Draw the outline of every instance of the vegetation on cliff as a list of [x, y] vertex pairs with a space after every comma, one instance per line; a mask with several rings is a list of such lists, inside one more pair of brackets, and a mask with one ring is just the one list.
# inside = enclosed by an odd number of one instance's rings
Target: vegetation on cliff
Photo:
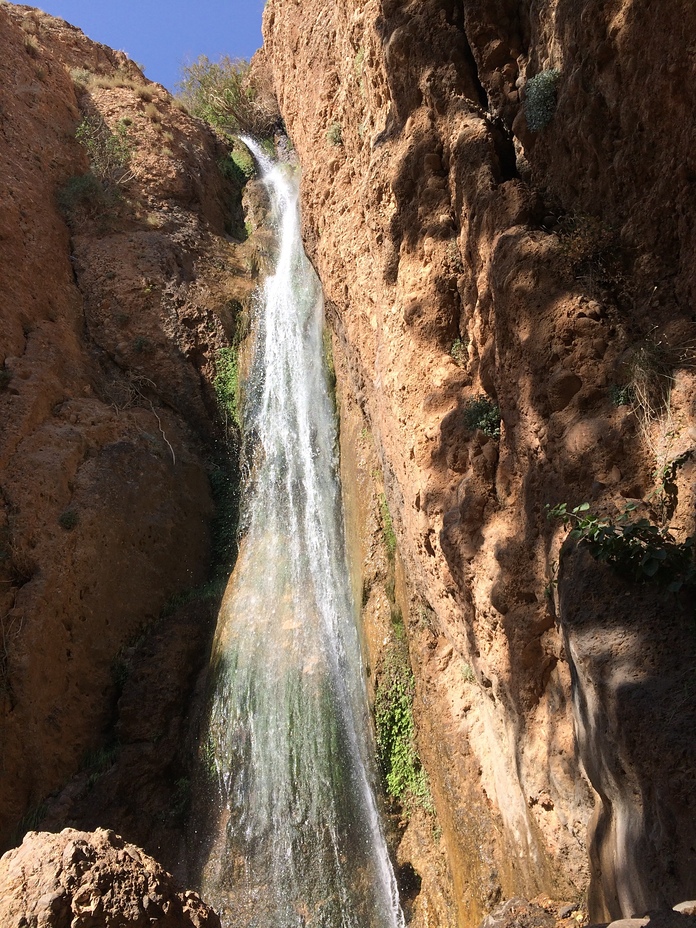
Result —
[[695, 539], [691, 536], [679, 543], [667, 528], [658, 526], [646, 518], [632, 519], [632, 515], [638, 507], [637, 503], [628, 503], [615, 521], [592, 514], [586, 501], [570, 510], [565, 502], [547, 510], [549, 518], [559, 518], [565, 527], [572, 527], [569, 537], [582, 543], [596, 560], [607, 563], [626, 577], [637, 582], [654, 581], [671, 592], [678, 592], [683, 586], [692, 586], [696, 581], [696, 562], [694, 558]]
[[407, 812], [414, 803], [432, 810], [432, 803], [427, 775], [422, 766], [415, 741], [415, 730], [412, 706], [415, 693], [415, 680], [408, 661], [408, 653], [404, 640], [389, 649], [382, 664], [375, 699], [375, 717], [379, 758], [388, 795], [400, 801]]
[[193, 115], [200, 117], [224, 134], [248, 134], [260, 139], [268, 137], [278, 128], [280, 119], [275, 99], [267, 84], [263, 83], [253, 71], [249, 62], [224, 56], [214, 63], [203, 54], [193, 64], [183, 67], [179, 89], [179, 98]]

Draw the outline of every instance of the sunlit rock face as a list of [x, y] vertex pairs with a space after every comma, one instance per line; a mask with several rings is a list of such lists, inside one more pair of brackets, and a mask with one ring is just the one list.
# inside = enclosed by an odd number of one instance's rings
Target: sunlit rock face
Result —
[[[668, 12], [628, 3], [574, 6], [558, 1], [532, 12], [518, 2], [346, 2], [269, 0], [263, 31], [283, 116], [303, 167], [302, 200], [305, 241], [325, 290], [340, 379], [373, 436], [405, 568], [401, 598], [417, 685], [416, 712], [422, 752], [431, 780], [453, 893], [440, 911], [449, 924], [473, 924], [504, 896], [577, 896], [591, 883], [588, 824], [593, 814], [605, 823], [585, 734], [572, 723], [579, 687], [601, 694], [595, 663], [577, 677], [561, 631], [570, 600], [556, 599], [557, 564], [565, 530], [545, 518], [545, 504], [590, 502], [593, 510], [614, 519], [629, 498], [646, 501], [640, 512], [684, 539], [694, 529], [694, 372], [683, 346], [693, 344], [694, 253], [692, 111], [694, 99], [689, 38], [695, 26], [693, 5], [677, 2]], [[659, 895], [639, 866], [628, 881], [640, 894], [616, 894], [618, 844], [606, 844], [613, 827], [591, 831], [593, 919], [630, 914], [634, 899], [657, 904]], [[674, 903], [693, 894], [683, 857], [688, 827], [676, 820], [677, 843], [660, 859], [659, 872], [678, 856]], [[551, 102], [527, 121], [524, 101], [526, 80], [553, 69]], [[607, 613], [594, 632], [612, 655], [611, 601], [626, 591], [607, 580]], [[667, 784], [681, 762], [672, 750], [651, 764], [650, 782]], [[482, 395], [501, 415], [500, 435], [469, 412]], [[642, 411], [622, 390], [646, 380], [658, 383]], [[678, 459], [668, 509], [660, 503], [664, 467]], [[422, 864], [421, 904], [444, 883]], [[636, 612], [651, 613], [643, 586], [630, 592]], [[651, 827], [645, 817], [630, 815], [642, 837]], [[641, 738], [651, 742], [655, 719], [644, 719]], [[681, 711], [692, 721], [693, 705], [687, 699]], [[659, 385], [667, 376], [669, 403]]]
[[220, 928], [220, 919], [195, 891], [182, 889], [170, 874], [139, 848], [126, 842], [112, 831], [100, 829], [90, 833], [66, 827], [59, 833], [29, 832], [20, 846], [6, 853], [0, 860], [0, 916], [6, 925], [39, 924], [48, 928], [62, 928], [66, 925], [107, 925], [116, 924], [133, 928], [153, 924], [166, 928]]
[[[167, 602], [203, 581], [210, 558], [210, 459], [222, 440], [212, 388], [216, 352], [235, 329], [235, 312], [256, 284], [242, 268], [252, 243], [235, 244], [229, 231], [242, 214], [240, 189], [224, 178], [218, 165], [226, 150], [205, 126], [179, 109], [165, 89], [146, 80], [126, 55], [90, 41], [75, 27], [26, 6], [0, 5], [0, 94], [3, 125], [0, 155], [3, 190], [0, 217], [0, 580], [1, 653], [0, 662], [0, 848], [9, 847], [49, 814], [48, 828], [58, 829], [68, 821], [92, 828], [107, 822], [151, 852], [166, 853], [168, 867], [176, 863], [180, 827], [175, 784], [186, 780], [186, 712], [215, 618], [198, 604], [169, 614], [147, 641]], [[88, 148], [75, 136], [86, 118], [128, 150], [128, 162], [113, 185], [91, 184], [94, 201], [76, 199], [76, 183], [89, 172]], [[54, 811], [45, 802], [78, 776]], [[125, 717], [119, 725], [117, 702], [126, 688]]]

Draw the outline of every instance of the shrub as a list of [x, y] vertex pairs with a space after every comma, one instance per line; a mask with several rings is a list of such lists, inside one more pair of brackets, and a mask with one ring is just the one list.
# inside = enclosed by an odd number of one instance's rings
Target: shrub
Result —
[[70, 74], [75, 84], [78, 88], [85, 89], [93, 82], [95, 75], [89, 70], [82, 68], [74, 68], [70, 70]]
[[142, 82], [138, 82], [129, 77], [127, 73], [118, 69], [115, 73], [108, 75], [93, 75], [92, 85], [101, 89], [111, 89], [120, 88], [129, 89], [138, 92], [143, 85]]
[[36, 39], [31, 36], [26, 36], [24, 40], [24, 46], [26, 51], [31, 57], [38, 58], [41, 52], [40, 47]]
[[261, 138], [272, 134], [279, 125], [279, 116], [275, 100], [267, 93], [260, 93], [253, 83], [249, 62], [224, 56], [217, 62], [212, 62], [205, 56], [201, 56], [192, 64], [182, 69], [182, 80], [178, 83], [179, 98], [193, 115], [202, 118], [216, 128], [226, 133], [246, 133]]
[[484, 395], [482, 394], [467, 401], [464, 407], [464, 425], [470, 431], [480, 430], [489, 437], [496, 440], [500, 440], [500, 408]]
[[79, 524], [79, 518], [78, 513], [74, 510], [70, 509], [65, 511], [59, 516], [58, 521], [59, 525], [66, 531], [71, 531]]
[[533, 132], [539, 132], [549, 124], [555, 111], [557, 99], [557, 84], [560, 77], [560, 72], [557, 68], [541, 72], [526, 82], [524, 107], [528, 128]]
[[628, 379], [634, 402], [642, 417], [647, 421], [657, 419], [668, 410], [670, 403], [670, 395], [674, 380], [673, 371], [680, 360], [679, 354], [662, 341], [654, 338], [649, 338], [632, 349], [627, 365]]
[[235, 145], [232, 151], [223, 159], [217, 163], [224, 177], [235, 181], [243, 186], [256, 172], [256, 165], [254, 160], [246, 148]]
[[559, 518], [565, 527], [573, 526], [569, 537], [578, 540], [596, 560], [606, 562], [624, 576], [636, 582], [654, 581], [671, 592], [676, 592], [684, 586], [693, 586], [696, 581], [696, 563], [694, 559], [694, 538], [690, 537], [680, 544], [666, 528], [661, 528], [644, 518], [631, 520], [637, 504], [628, 504], [614, 523], [591, 514], [589, 503], [585, 502], [570, 510], [565, 502], [552, 508], [547, 505], [547, 518]]
[[122, 121], [118, 121], [113, 132], [101, 117], [96, 115], [84, 116], [76, 130], [75, 137], [87, 150], [92, 171], [97, 178], [108, 183], [118, 184], [130, 179], [128, 168], [133, 149], [132, 145], [128, 138], [127, 127]]
[[58, 191], [57, 199], [60, 210], [68, 220], [74, 220], [79, 213], [95, 213], [106, 205], [107, 198], [103, 187], [93, 173], [90, 172], [84, 175], [77, 175], [69, 178], [65, 185]]
[[342, 135], [342, 129], [339, 123], [334, 123], [327, 129], [326, 137], [328, 142], [333, 145], [338, 146], [343, 144]]
[[465, 367], [468, 357], [466, 346], [461, 338], [457, 338], [453, 343], [449, 353], [459, 367]]
[[157, 106], [154, 103], [148, 102], [144, 108], [144, 112], [147, 117], [151, 122], [156, 123], [161, 122], [162, 116]]
[[560, 267], [565, 274], [574, 279], [584, 279], [587, 284], [600, 284], [604, 282], [616, 285], [622, 283], [621, 256], [614, 233], [597, 218], [585, 215], [566, 215], [559, 220], [558, 231], [560, 250]]

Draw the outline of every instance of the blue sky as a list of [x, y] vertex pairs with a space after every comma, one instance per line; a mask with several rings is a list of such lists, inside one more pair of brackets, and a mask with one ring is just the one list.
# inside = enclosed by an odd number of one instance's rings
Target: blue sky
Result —
[[145, 66], [145, 76], [174, 90], [181, 64], [195, 59], [203, 53], [214, 60], [222, 55], [249, 58], [262, 43], [260, 25], [265, 0], [38, 0], [36, 4], [47, 13], [64, 19], [80, 28], [92, 39], [128, 53], [130, 58]]

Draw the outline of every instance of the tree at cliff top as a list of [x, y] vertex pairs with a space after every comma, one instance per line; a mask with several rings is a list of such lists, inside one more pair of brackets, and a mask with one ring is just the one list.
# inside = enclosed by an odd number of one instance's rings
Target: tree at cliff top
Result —
[[221, 57], [218, 62], [212, 62], [205, 56], [200, 56], [194, 63], [182, 68], [182, 79], [179, 84], [179, 96], [193, 115], [202, 118], [219, 130], [228, 134], [245, 133], [261, 139], [270, 136], [279, 125], [280, 119], [275, 99], [272, 92], [258, 76], [250, 63], [242, 59], [232, 59], [227, 56]]

